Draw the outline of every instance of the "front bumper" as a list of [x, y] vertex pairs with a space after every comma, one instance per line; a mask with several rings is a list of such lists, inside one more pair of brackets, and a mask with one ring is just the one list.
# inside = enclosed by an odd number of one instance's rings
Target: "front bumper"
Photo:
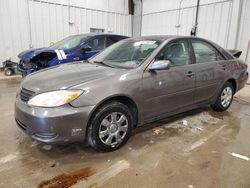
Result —
[[29, 135], [34, 139], [41, 142], [48, 143], [58, 143], [71, 142], [82, 141], [85, 139], [87, 124], [90, 114], [94, 107], [95, 106], [89, 106], [85, 107], [75, 108], [69, 105], [65, 105], [60, 107], [52, 108], [30, 107], [24, 102], [17, 98], [15, 104], [15, 119], [17, 124], [23, 131]]

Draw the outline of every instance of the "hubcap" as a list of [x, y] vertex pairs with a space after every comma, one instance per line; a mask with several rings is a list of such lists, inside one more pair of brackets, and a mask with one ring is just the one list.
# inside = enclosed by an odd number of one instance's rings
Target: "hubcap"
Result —
[[231, 87], [227, 87], [222, 91], [221, 98], [221, 103], [223, 107], [228, 107], [231, 102], [233, 94]]
[[6, 74], [9, 75], [11, 75], [11, 71], [7, 70]]
[[99, 128], [99, 137], [102, 142], [107, 145], [112, 146], [113, 146], [122, 142], [125, 137], [126, 134], [128, 129], [128, 122], [127, 117], [123, 114], [119, 112], [112, 112], [103, 119]]

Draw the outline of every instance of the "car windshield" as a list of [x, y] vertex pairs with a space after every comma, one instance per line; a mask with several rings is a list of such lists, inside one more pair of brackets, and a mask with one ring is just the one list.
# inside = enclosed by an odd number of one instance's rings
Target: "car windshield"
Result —
[[130, 39], [128, 40], [123, 40], [114, 44], [107, 48], [103, 51], [89, 60], [91, 62], [96, 63], [100, 63], [108, 65], [112, 67], [129, 68], [136, 68], [141, 65], [146, 58], [159, 46], [160, 42], [153, 40], [140, 40]]
[[85, 39], [89, 37], [88, 35], [76, 35], [74, 36], [70, 36], [62, 40], [57, 42], [51, 46], [50, 47], [50, 48], [55, 49], [60, 49], [65, 50], [73, 48], [77, 46]]

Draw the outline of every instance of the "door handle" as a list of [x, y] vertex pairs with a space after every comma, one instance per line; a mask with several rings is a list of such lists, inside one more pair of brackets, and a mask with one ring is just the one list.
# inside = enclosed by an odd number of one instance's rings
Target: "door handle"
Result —
[[189, 72], [185, 75], [188, 77], [192, 77], [196, 74], [191, 71], [187, 71]]
[[228, 65], [223, 64], [225, 65], [222, 65], [222, 69], [225, 70], [226, 70], [227, 66]]

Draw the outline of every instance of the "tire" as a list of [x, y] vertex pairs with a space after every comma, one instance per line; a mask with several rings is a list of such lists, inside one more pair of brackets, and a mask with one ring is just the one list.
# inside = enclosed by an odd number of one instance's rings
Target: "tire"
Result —
[[8, 76], [10, 76], [14, 74], [13, 70], [9, 69], [6, 69], [5, 71], [5, 75]]
[[110, 101], [112, 102], [107, 103], [102, 106], [93, 114], [93, 118], [90, 120], [90, 124], [88, 128], [87, 139], [89, 144], [96, 150], [102, 152], [108, 152], [116, 150], [123, 146], [127, 141], [132, 133], [133, 117], [128, 107], [122, 103], [114, 101]]
[[[211, 105], [212, 109], [216, 111], [223, 111], [227, 110], [230, 106], [232, 102], [234, 93], [234, 88], [230, 82], [226, 82], [222, 88], [214, 104]], [[227, 93], [229, 94], [226, 94]]]

